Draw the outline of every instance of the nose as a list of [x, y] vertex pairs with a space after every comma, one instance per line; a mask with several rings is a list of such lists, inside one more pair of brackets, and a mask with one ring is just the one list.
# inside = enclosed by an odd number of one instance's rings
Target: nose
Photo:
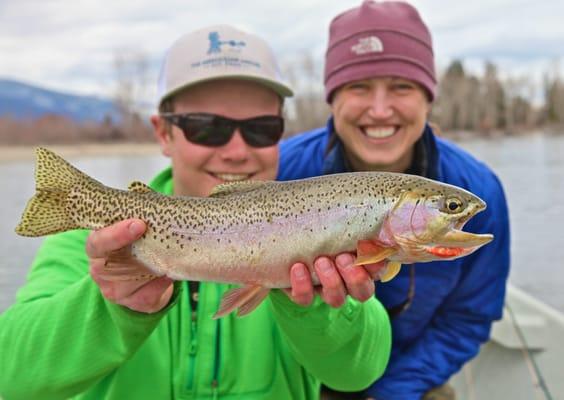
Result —
[[238, 127], [229, 141], [229, 142], [222, 146], [218, 149], [218, 153], [222, 160], [227, 161], [233, 162], [240, 163], [247, 161], [250, 155], [250, 150], [248, 144], [244, 140]]
[[370, 106], [368, 110], [368, 114], [371, 118], [379, 120], [390, 118], [393, 114], [393, 109], [390, 96], [386, 87], [379, 85], [374, 87], [372, 93]]

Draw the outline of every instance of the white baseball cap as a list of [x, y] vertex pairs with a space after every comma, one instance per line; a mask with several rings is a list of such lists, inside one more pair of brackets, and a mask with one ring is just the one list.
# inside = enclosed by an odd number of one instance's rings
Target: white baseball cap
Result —
[[280, 71], [273, 53], [266, 42], [257, 36], [239, 30], [227, 25], [218, 25], [201, 29], [187, 34], [179, 38], [167, 52], [161, 69], [158, 86], [158, 105], [171, 96], [188, 87], [203, 82], [217, 79], [234, 78], [252, 81], [262, 84], [271, 89], [282, 97], [291, 97], [293, 93], [289, 86], [283, 81]]

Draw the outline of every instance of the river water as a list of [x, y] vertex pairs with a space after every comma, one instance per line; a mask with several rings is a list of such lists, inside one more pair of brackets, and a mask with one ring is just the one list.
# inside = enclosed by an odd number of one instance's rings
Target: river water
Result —
[[[512, 283], [564, 313], [564, 243], [562, 232], [562, 225], [564, 221], [564, 136], [548, 136], [536, 134], [523, 137], [513, 137], [493, 139], [467, 140], [460, 142], [461, 146], [469, 150], [495, 170], [503, 182], [509, 204], [512, 229], [512, 267], [510, 277]], [[26, 272], [42, 239], [20, 237], [13, 233], [25, 204], [34, 191], [33, 161], [0, 163], [0, 264], [0, 313], [14, 301], [17, 288], [25, 282]], [[107, 156], [68, 159], [77, 167], [107, 185], [124, 189], [131, 180], [149, 181], [155, 173], [166, 165], [168, 160], [159, 155], [126, 156], [127, 157]]]

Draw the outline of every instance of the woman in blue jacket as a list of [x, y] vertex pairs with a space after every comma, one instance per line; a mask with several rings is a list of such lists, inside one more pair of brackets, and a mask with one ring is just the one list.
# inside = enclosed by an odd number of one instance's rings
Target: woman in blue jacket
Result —
[[351, 171], [376, 170], [415, 174], [463, 187], [487, 201], [488, 209], [474, 217], [466, 226], [465, 230], [478, 233], [494, 233], [495, 240], [472, 255], [453, 261], [430, 263], [404, 267], [396, 278], [384, 284], [378, 284], [376, 294], [387, 308], [392, 318], [393, 334], [393, 349], [390, 363], [383, 377], [361, 394], [361, 398], [387, 399], [454, 398], [454, 392], [445, 382], [478, 352], [480, 345], [488, 339], [492, 322], [501, 317], [509, 266], [509, 226], [507, 205], [500, 181], [488, 167], [455, 145], [437, 136], [426, 121], [436, 90], [436, 83], [431, 35], [415, 8], [405, 3], [365, 1], [362, 5], [337, 16], [331, 23], [325, 68], [325, 92], [332, 114], [327, 126], [293, 137], [282, 144], [279, 179], [284, 180]]

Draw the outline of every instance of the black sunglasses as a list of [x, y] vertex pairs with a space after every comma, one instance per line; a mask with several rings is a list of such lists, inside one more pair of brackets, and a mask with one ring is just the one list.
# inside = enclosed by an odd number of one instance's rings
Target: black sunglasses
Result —
[[186, 113], [182, 114], [168, 113], [162, 113], [160, 116], [183, 131], [185, 139], [195, 144], [213, 147], [223, 146], [229, 142], [238, 127], [244, 140], [248, 145], [257, 148], [273, 146], [278, 143], [282, 136], [284, 129], [284, 121], [282, 117], [273, 115], [268, 115], [239, 120], [208, 113]]

